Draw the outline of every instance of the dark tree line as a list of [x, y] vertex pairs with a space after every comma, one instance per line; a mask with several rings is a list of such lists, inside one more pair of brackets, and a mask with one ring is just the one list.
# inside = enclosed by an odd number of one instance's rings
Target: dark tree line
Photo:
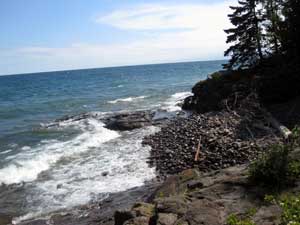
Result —
[[231, 6], [233, 13], [228, 15], [233, 27], [224, 31], [228, 34], [227, 42], [232, 44], [225, 52], [225, 56], [231, 56], [229, 62], [223, 67], [228, 69], [247, 68], [251, 68], [255, 67], [264, 61], [274, 57], [278, 57], [287, 58], [299, 62], [300, 54], [300, 0], [238, 0], [238, 6]]

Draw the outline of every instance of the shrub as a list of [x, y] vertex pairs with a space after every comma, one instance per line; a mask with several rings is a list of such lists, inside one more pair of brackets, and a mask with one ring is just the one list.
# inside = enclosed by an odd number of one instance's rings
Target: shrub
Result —
[[289, 167], [288, 157], [289, 151], [288, 145], [274, 145], [271, 149], [267, 154], [263, 154], [259, 159], [250, 165], [249, 173], [250, 173], [249, 179], [253, 183], [268, 187], [277, 189], [281, 188], [286, 184]]

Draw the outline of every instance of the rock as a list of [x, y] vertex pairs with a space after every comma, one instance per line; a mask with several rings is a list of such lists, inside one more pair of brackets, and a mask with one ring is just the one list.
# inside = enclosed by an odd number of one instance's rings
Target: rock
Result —
[[167, 213], [169, 214], [165, 213], [160, 213], [158, 214], [157, 225], [174, 225], [178, 218], [179, 217], [175, 214]]
[[[147, 222], [152, 225], [213, 225], [226, 224], [227, 219], [230, 215], [234, 214], [241, 218], [249, 214], [249, 210], [255, 210], [250, 219], [257, 224], [264, 224], [268, 225], [275, 224], [279, 224], [281, 213], [280, 207], [276, 205], [266, 205], [263, 201], [264, 192], [260, 187], [254, 186], [249, 184], [247, 178], [248, 171], [246, 165], [243, 165], [206, 173], [196, 173], [199, 175], [187, 180], [182, 179], [182, 174], [191, 174], [192, 170], [188, 170], [180, 174], [172, 176], [166, 180], [166, 184], [163, 184], [165, 190], [167, 190], [167, 185], [170, 185], [169, 189], [173, 190], [175, 184], [180, 187], [189, 185], [201, 186], [201, 188], [192, 188], [183, 192], [179, 191], [175, 191], [166, 197], [162, 196], [153, 200], [152, 204], [154, 214], [149, 218], [150, 213], [146, 216], [140, 216], [136, 215], [124, 224], [138, 224], [137, 221], [144, 225]], [[290, 193], [296, 193], [300, 191], [299, 187], [293, 187]], [[136, 208], [142, 207], [142, 203], [137, 203]], [[148, 206], [150, 203], [143, 203]], [[143, 217], [144, 220], [138, 221]]]
[[158, 213], [171, 213], [179, 215], [183, 215], [186, 213], [187, 209], [187, 202], [185, 202], [185, 200], [180, 197], [175, 195], [170, 197], [157, 199], [155, 200], [156, 204], [156, 209]]
[[134, 218], [135, 215], [132, 212], [128, 211], [116, 211], [114, 215], [115, 225], [122, 225], [127, 221], [133, 218]]
[[119, 130], [121, 131], [126, 130], [131, 130], [145, 126], [148, 126], [152, 124], [152, 119], [154, 115], [149, 111], [142, 111], [138, 112], [132, 112], [116, 114], [102, 120], [105, 124], [106, 128], [113, 130]]
[[0, 214], [0, 225], [6, 225], [11, 224], [12, 221], [12, 217], [5, 215]]
[[223, 221], [221, 216], [223, 210], [220, 205], [219, 205], [215, 202], [204, 199], [200, 200], [197, 200], [188, 205], [188, 210], [186, 213], [185, 218], [189, 223], [191, 225], [197, 225], [201, 224], [206, 225], [217, 225], [224, 224], [225, 221]]
[[138, 217], [131, 219], [124, 223], [124, 225], [149, 225], [150, 221], [150, 218], [141, 216], [142, 217]]
[[153, 204], [143, 203], [136, 203], [131, 210], [136, 216], [143, 216], [151, 218], [153, 215], [154, 217], [155, 209], [155, 208]]
[[272, 205], [268, 207], [265, 206], [261, 207], [255, 215], [254, 214], [253, 221], [257, 224], [272, 225], [276, 224], [277, 225], [281, 224], [280, 221], [280, 217], [277, 215], [281, 215], [282, 211], [278, 205]]
[[101, 173], [102, 176], [106, 176], [110, 173], [107, 171], [105, 171]]
[[204, 186], [202, 182], [197, 180], [195, 180], [188, 182], [187, 186], [189, 188], [187, 189], [191, 189], [202, 188]]
[[[273, 143], [278, 143], [281, 139], [273, 133], [278, 135], [278, 132], [272, 128], [267, 131], [252, 127], [252, 123], [263, 123], [267, 122], [261, 114], [258, 99], [254, 96], [243, 103], [239, 103], [241, 107], [233, 111], [227, 110], [222, 110], [203, 114], [195, 113], [186, 118], [177, 118], [168, 122], [162, 126], [160, 131], [143, 139], [143, 145], [151, 145], [151, 160], [150, 165], [155, 167], [161, 177], [178, 173], [188, 168], [197, 168], [204, 172], [220, 169], [249, 162], [257, 157], [259, 153], [264, 151]], [[199, 157], [195, 162], [195, 155], [200, 137], [201, 142]]]

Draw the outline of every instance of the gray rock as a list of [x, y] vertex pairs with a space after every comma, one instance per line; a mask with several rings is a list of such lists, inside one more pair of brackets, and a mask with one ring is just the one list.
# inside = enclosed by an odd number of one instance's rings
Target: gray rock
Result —
[[174, 225], [178, 218], [179, 217], [175, 214], [167, 213], [169, 214], [164, 213], [160, 213], [158, 214], [157, 225]]

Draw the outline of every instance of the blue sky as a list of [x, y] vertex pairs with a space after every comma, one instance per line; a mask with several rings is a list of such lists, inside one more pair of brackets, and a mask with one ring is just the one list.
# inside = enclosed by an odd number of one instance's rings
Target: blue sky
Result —
[[226, 16], [229, 11], [228, 6], [233, 4], [234, 0], [217, 0], [153, 1], [120, 0], [6, 0], [0, 0], [0, 75], [9, 74], [72, 69], [143, 64], [198, 60], [221, 59], [225, 48], [225, 35], [222, 30], [230, 25]]

